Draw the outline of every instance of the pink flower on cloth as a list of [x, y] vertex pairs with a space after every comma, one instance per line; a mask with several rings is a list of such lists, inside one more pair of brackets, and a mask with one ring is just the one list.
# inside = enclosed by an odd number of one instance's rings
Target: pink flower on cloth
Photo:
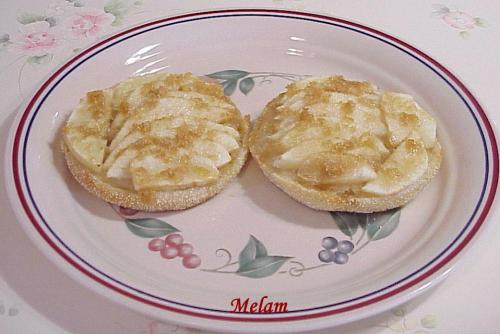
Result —
[[451, 11], [442, 16], [444, 21], [452, 27], [456, 29], [463, 30], [469, 30], [474, 28], [477, 24], [476, 19], [470, 15], [464, 12], [460, 11]]
[[56, 29], [52, 28], [48, 22], [44, 21], [40, 21], [22, 25], [20, 28], [20, 33], [11, 38], [13, 43], [11, 47], [15, 50], [23, 54], [31, 56], [41, 56], [49, 53], [59, 46], [60, 41], [60, 37]]
[[453, 10], [444, 5], [440, 4], [433, 5], [434, 10], [433, 14], [442, 18], [443, 21], [452, 28], [458, 30], [460, 35], [464, 37], [468, 36], [469, 31], [477, 27], [485, 27], [485, 22], [479, 17], [475, 17], [461, 10]]
[[81, 11], [76, 12], [72, 15], [68, 17], [62, 22], [65, 29], [71, 37], [81, 39], [96, 36], [102, 29], [108, 27], [113, 21], [115, 17], [111, 14], [98, 9], [90, 9], [86, 8]]

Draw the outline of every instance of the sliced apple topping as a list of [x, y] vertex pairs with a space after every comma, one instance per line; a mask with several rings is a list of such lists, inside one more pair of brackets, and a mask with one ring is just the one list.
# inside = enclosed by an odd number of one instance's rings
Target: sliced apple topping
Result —
[[219, 175], [219, 171], [211, 160], [200, 156], [195, 156], [183, 163], [168, 163], [163, 159], [150, 155], [143, 155], [142, 157], [134, 159], [130, 166], [130, 170], [134, 187], [137, 190], [151, 189], [160, 190], [173, 190], [205, 185], [215, 181]]
[[374, 179], [377, 175], [375, 171], [367, 160], [361, 157], [345, 154], [337, 154], [330, 152], [323, 152], [306, 159], [297, 170], [297, 174], [300, 180], [317, 185], [329, 185], [360, 184], [368, 181]]
[[340, 139], [332, 139], [330, 140], [312, 140], [303, 142], [287, 151], [277, 158], [274, 162], [274, 167], [281, 169], [295, 169], [306, 159], [310, 156], [321, 152], [325, 152], [329, 151], [334, 152], [343, 152], [352, 145]]
[[367, 133], [359, 137], [351, 149], [347, 150], [347, 153], [354, 155], [362, 156], [371, 158], [378, 161], [384, 158], [389, 154], [389, 150], [385, 146], [382, 140], [378, 137]]
[[64, 129], [64, 138], [67, 145], [74, 156], [84, 165], [93, 170], [98, 170], [101, 166], [104, 160], [106, 150], [108, 130], [112, 115], [110, 102], [110, 98], [113, 93], [108, 90], [103, 91], [96, 91], [87, 93], [86, 97], [80, 101], [80, 103], [76, 110], [72, 113]]
[[99, 171], [107, 178], [120, 185], [128, 185], [136, 190], [161, 189], [180, 189], [208, 184], [218, 179], [219, 169], [231, 162], [233, 152], [241, 148], [241, 140], [238, 126], [241, 117], [238, 111], [223, 94], [222, 89], [218, 85], [206, 83], [192, 75], [172, 75], [162, 74], [128, 79], [106, 90], [89, 93], [69, 118], [65, 131], [65, 143], [74, 156], [83, 164], [95, 171]]
[[416, 181], [424, 174], [428, 166], [428, 155], [423, 142], [418, 138], [406, 138], [392, 153], [382, 165], [376, 178], [363, 186], [362, 190], [368, 193], [379, 195], [388, 195], [396, 193], [402, 190]]
[[210, 141], [206, 140], [196, 140], [193, 145], [192, 149], [194, 154], [201, 156], [210, 160], [215, 166], [215, 167], [219, 167], [223, 166], [231, 161], [231, 157], [228, 151], [221, 145], [215, 142]]
[[324, 78], [307, 79], [290, 85], [285, 93], [268, 105], [267, 121], [262, 127], [266, 135], [257, 149], [261, 154], [260, 159], [271, 166], [285, 177], [291, 177], [302, 184], [321, 190], [349, 191], [360, 196], [378, 196], [394, 194], [404, 189], [421, 178], [428, 168], [428, 154], [436, 144], [436, 121], [416, 103], [412, 96], [404, 94], [379, 91], [377, 87], [366, 82], [350, 81], [340, 77], [322, 77]]
[[113, 150], [120, 141], [135, 127], [147, 122], [151, 122], [169, 117], [182, 119], [187, 118], [192, 118], [205, 120], [209, 120], [216, 123], [222, 123], [232, 117], [231, 110], [225, 109], [221, 109], [214, 107], [209, 107], [206, 109], [198, 109], [195, 103], [189, 100], [185, 100], [180, 98], [167, 98], [160, 101], [160, 103], [152, 109], [134, 115], [127, 119], [119, 131], [114, 138], [110, 145], [110, 150]]
[[432, 148], [436, 141], [436, 122], [430, 115], [421, 108], [410, 95], [387, 92], [382, 95], [381, 102], [381, 107], [384, 113], [390, 136], [389, 138], [390, 142], [393, 146], [397, 146], [415, 130], [417, 132], [424, 143], [426, 148]]

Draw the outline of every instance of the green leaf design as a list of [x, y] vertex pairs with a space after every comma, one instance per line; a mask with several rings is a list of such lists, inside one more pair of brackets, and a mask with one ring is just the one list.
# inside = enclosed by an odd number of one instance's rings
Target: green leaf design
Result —
[[2, 51], [9, 45], [13, 43], [10, 40], [10, 36], [7, 34], [4, 34], [0, 35], [0, 51]]
[[235, 274], [251, 278], [261, 278], [269, 276], [275, 273], [290, 257], [280, 256], [269, 256], [265, 247], [264, 244], [252, 235], [251, 235], [248, 242], [239, 255], [239, 262], [238, 260], [239, 267]]
[[115, 17], [114, 21], [112, 23], [113, 26], [118, 26], [122, 24], [125, 17], [128, 11], [128, 7], [126, 3], [124, 1], [120, 0], [110, 0], [105, 3], [104, 7], [104, 11], [111, 14]]
[[450, 11], [450, 10], [447, 6], [440, 4], [436, 4], [434, 5], [433, 6], [434, 10], [434, 14], [437, 15], [444, 15], [449, 13]]
[[45, 21], [48, 18], [45, 16], [36, 14], [28, 13], [21, 13], [16, 16], [16, 20], [20, 23], [24, 25], [29, 24], [35, 22]]
[[237, 80], [227, 80], [223, 82], [222, 83], [223, 88], [225, 96], [231, 96], [234, 92], [236, 88], [237, 84]]
[[239, 90], [245, 95], [246, 95], [254, 88], [255, 84], [255, 82], [253, 78], [249, 77], [240, 81], [239, 86]]
[[136, 235], [140, 237], [147, 238], [159, 237], [167, 235], [167, 234], [179, 231], [179, 230], [167, 223], [161, 220], [153, 218], [141, 218], [139, 219], [125, 219], [125, 222], [129, 230]]
[[243, 267], [248, 264], [255, 260], [256, 258], [265, 257], [267, 256], [267, 251], [264, 245], [257, 239], [251, 235], [248, 242], [239, 255], [239, 267]]
[[214, 79], [225, 80], [234, 80], [236, 81], [248, 75], [250, 73], [245, 71], [239, 70], [222, 70], [224, 71], [220, 71], [209, 74], [207, 76]]
[[261, 278], [269, 276], [275, 273], [290, 257], [278, 256], [265, 256], [263, 257], [259, 257], [250, 262], [243, 266], [240, 266], [236, 272], [238, 275], [251, 278]]
[[32, 64], [36, 64], [40, 65], [41, 64], [45, 64], [51, 61], [53, 57], [53, 55], [49, 54], [44, 54], [46, 55], [35, 56], [31, 56], [26, 59], [27, 63]]
[[485, 27], [486, 25], [485, 21], [482, 19], [478, 17], [474, 18], [474, 20], [477, 26], [481, 27]]
[[19, 309], [15, 308], [17, 307], [11, 306], [13, 307], [9, 307], [7, 315], [8, 314], [10, 316], [17, 316], [19, 313]]
[[436, 328], [437, 326], [437, 320], [435, 316], [433, 315], [425, 315], [420, 321], [421, 325], [425, 328], [430, 329]]
[[402, 307], [398, 307], [392, 310], [393, 315], [400, 317], [404, 317], [406, 313], [405, 309], [401, 308]]
[[390, 235], [397, 227], [399, 223], [401, 208], [395, 208], [387, 211], [376, 213], [369, 214], [369, 218], [366, 227], [367, 234], [369, 239], [373, 241], [382, 239]]
[[362, 214], [346, 212], [335, 212], [331, 211], [330, 214], [334, 220], [341, 231], [346, 235], [352, 238], [357, 231], [360, 224], [361, 220], [363, 220]]
[[44, 21], [48, 22], [50, 27], [52, 27], [56, 26], [57, 22], [55, 18], [53, 17], [46, 17]]

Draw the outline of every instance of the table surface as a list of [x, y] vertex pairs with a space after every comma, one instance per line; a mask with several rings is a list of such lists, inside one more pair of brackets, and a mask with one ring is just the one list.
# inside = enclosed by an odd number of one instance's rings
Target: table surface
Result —
[[[94, 36], [85, 36], [72, 42], [76, 51], [109, 34], [140, 22], [185, 12], [224, 8], [277, 8], [320, 13], [356, 21], [389, 33], [410, 43], [435, 58], [462, 79], [481, 102], [494, 125], [500, 118], [500, 43], [500, 7], [495, 0], [468, 1], [464, 0], [449, 1], [438, 4], [434, 1], [407, 1], [385, 0], [376, 2], [364, 0], [309, 1], [305, 0], [237, 1], [137, 0], [19, 0], [0, 2], [0, 83], [1, 95], [0, 130], [4, 144], [19, 105], [55, 67], [68, 57], [67, 53], [54, 49], [49, 55], [44, 49], [20, 50], [12, 47], [14, 41], [34, 27], [33, 22], [42, 21], [48, 26], [71, 20], [73, 7], [82, 7], [92, 13], [110, 13], [115, 19], [97, 24]], [[0, 333], [117, 333], [138, 334], [197, 333], [201, 332], [156, 321], [119, 306], [73, 281], [40, 253], [30, 241], [16, 221], [6, 198], [3, 178], [0, 202], [3, 222], [0, 226]], [[494, 205], [488, 223], [447, 279], [437, 287], [408, 303], [378, 316], [333, 329], [320, 331], [322, 333], [498, 333], [500, 326], [500, 275], [499, 244], [500, 225], [495, 223], [500, 216], [499, 207]], [[0, 155], [4, 155], [6, 147], [2, 145]]]

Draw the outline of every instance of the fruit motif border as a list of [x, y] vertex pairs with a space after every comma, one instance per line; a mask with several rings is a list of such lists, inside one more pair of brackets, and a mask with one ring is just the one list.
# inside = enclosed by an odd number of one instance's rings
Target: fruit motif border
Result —
[[[269, 255], [265, 245], [254, 236], [250, 235], [248, 242], [239, 253], [238, 260], [234, 261], [232, 252], [225, 248], [219, 248], [215, 250], [215, 256], [225, 258], [225, 262], [220, 266], [213, 268], [202, 268], [201, 271], [210, 273], [231, 274], [249, 278], [263, 278], [276, 274], [288, 274], [293, 277], [300, 277], [305, 272], [321, 268], [333, 264], [343, 265], [348, 263], [349, 257], [356, 254], [373, 241], [384, 239], [393, 233], [398, 226], [401, 213], [401, 207], [383, 212], [368, 213], [330, 212], [331, 216], [339, 229], [349, 239], [339, 240], [333, 236], [326, 236], [321, 241], [321, 249], [317, 256], [320, 263], [306, 265], [293, 257], [280, 255]], [[139, 237], [148, 239], [147, 247], [149, 251], [159, 253], [162, 258], [169, 260], [180, 258], [185, 269], [194, 269], [200, 267], [202, 260], [200, 256], [194, 253], [194, 247], [190, 244], [185, 242], [180, 230], [161, 219], [149, 217], [133, 218], [142, 212], [132, 209], [111, 205], [113, 209], [125, 223], [129, 231]], [[287, 263], [289, 268], [281, 269]]]
[[[495, 196], [498, 179], [498, 152], [495, 136], [485, 113], [475, 98], [463, 84], [449, 71], [433, 59], [419, 50], [396, 38], [371, 28], [345, 20], [321, 15], [279, 10], [224, 10], [182, 15], [144, 24], [124, 31], [94, 45], [69, 61], [56, 71], [41, 87], [27, 105], [25, 111], [18, 119], [18, 128], [13, 130], [12, 161], [13, 181], [25, 215], [45, 241], [71, 265], [93, 280], [123, 296], [148, 305], [186, 315], [216, 320], [221, 320], [262, 322], [302, 320], [328, 316], [358, 309], [395, 296], [427, 280], [456, 257], [471, 240], [484, 222]], [[482, 137], [487, 163], [483, 192], [474, 212], [461, 232], [447, 248], [424, 267], [393, 284], [382, 289], [354, 299], [330, 305], [326, 305], [307, 310], [296, 310], [302, 314], [284, 314], [280, 316], [267, 317], [263, 315], [255, 316], [230, 315], [227, 311], [206, 309], [189, 305], [184, 305], [146, 294], [115, 280], [93, 267], [75, 254], [54, 234], [37, 209], [30, 193], [28, 180], [25, 171], [26, 141], [33, 119], [33, 110], [43, 93], [49, 88], [49, 93], [54, 88], [52, 84], [55, 79], [61, 80], [66, 70], [86, 56], [96, 49], [104, 50], [114, 44], [119, 37], [130, 38], [139, 31], [146, 32], [150, 26], [165, 26], [177, 23], [205, 19], [226, 17], [228, 16], [267, 16], [310, 21], [334, 26], [363, 34], [395, 47], [423, 64], [444, 80], [460, 97], [467, 106], [475, 120]], [[484, 131], [489, 139], [486, 143]], [[213, 314], [219, 311], [226, 314]], [[34, 113], [40, 108], [39, 104]], [[184, 306], [189, 309], [178, 307]]]

